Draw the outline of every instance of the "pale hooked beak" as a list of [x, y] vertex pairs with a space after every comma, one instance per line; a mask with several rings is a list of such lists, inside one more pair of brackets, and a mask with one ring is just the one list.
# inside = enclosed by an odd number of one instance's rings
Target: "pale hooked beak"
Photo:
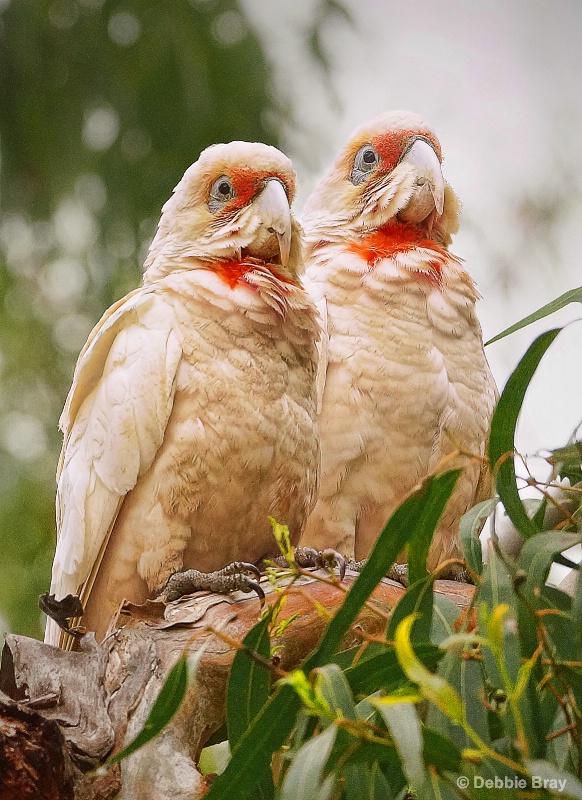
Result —
[[291, 224], [291, 213], [288, 198], [280, 180], [271, 177], [266, 183], [264, 188], [253, 201], [253, 208], [261, 216], [262, 226], [270, 234], [275, 234], [278, 240], [281, 265], [286, 266], [289, 261], [292, 231]]
[[409, 222], [419, 222], [425, 219], [435, 208], [439, 216], [443, 213], [445, 185], [439, 160], [432, 146], [426, 141], [422, 139], [416, 139], [399, 163], [410, 164], [414, 169], [416, 177], [416, 188], [408, 204], [400, 213], [400, 217]]

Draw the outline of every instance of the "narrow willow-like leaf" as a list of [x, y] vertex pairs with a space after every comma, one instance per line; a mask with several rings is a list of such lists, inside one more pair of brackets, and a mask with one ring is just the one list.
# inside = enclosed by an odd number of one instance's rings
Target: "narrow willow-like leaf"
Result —
[[[466, 717], [471, 726], [485, 743], [489, 744], [489, 733], [487, 715], [483, 700], [484, 693], [482, 668], [479, 662], [464, 658], [459, 648], [455, 648], [448, 652], [439, 664], [437, 674], [443, 679], [457, 692], [463, 703]], [[457, 748], [462, 748], [472, 747], [472, 742], [466, 731], [453, 721], [435, 705], [430, 705], [427, 716], [427, 724], [434, 733], [442, 735], [448, 741], [452, 740]]]
[[425, 764], [429, 764], [434, 766], [441, 771], [459, 772], [461, 769], [462, 755], [461, 751], [454, 742], [436, 732], [429, 727], [423, 725], [422, 729], [423, 747], [423, 755]]
[[351, 764], [344, 770], [345, 786], [345, 800], [390, 800], [393, 796], [390, 786], [379, 768], [377, 763], [367, 764], [365, 763], [361, 764]]
[[[408, 580], [410, 585], [414, 584], [427, 578], [428, 574], [426, 563], [434, 532], [444, 509], [444, 505], [438, 503], [426, 503], [422, 507], [408, 546]], [[460, 473], [456, 474], [452, 471], [447, 473], [448, 477], [445, 486], [450, 485], [450, 497]]]
[[355, 706], [350, 686], [342, 670], [335, 664], [331, 663], [317, 669], [316, 674], [314, 687], [316, 692], [320, 693], [324, 700], [335, 714], [352, 720], [356, 720], [356, 713]]
[[482, 549], [479, 535], [484, 523], [485, 519], [491, 515], [495, 510], [498, 500], [495, 498], [483, 501], [472, 508], [464, 514], [459, 523], [459, 529], [465, 557], [469, 567], [476, 574], [481, 575], [483, 570]]
[[519, 556], [519, 564], [527, 576], [526, 588], [531, 592], [538, 590], [543, 590], [551, 565], [558, 553], [571, 547], [580, 541], [580, 534], [562, 533], [558, 531], [551, 531], [538, 534], [526, 541]]
[[231, 800], [235, 797], [240, 800], [257, 797], [257, 788], [261, 786], [269, 773], [272, 753], [282, 745], [294, 727], [300, 706], [300, 700], [291, 686], [283, 685], [264, 707], [240, 740], [225, 771], [215, 779], [205, 800]]
[[[509, 517], [518, 530], [526, 537], [532, 536], [538, 532], [536, 526], [529, 517], [519, 496], [516, 481], [514, 458], [507, 455], [514, 451], [515, 432], [519, 415], [526, 391], [541, 359], [561, 329], [554, 329], [538, 337], [529, 348], [508, 380], [496, 407], [492, 420], [489, 444], [489, 459], [493, 469], [497, 467], [496, 485], [498, 494]], [[498, 463], [502, 457], [506, 457], [502, 463]]]
[[[392, 692], [408, 680], [398, 661], [395, 650], [393, 649], [383, 653], [379, 654], [367, 660], [359, 662], [357, 665], [346, 670], [345, 676], [354, 694], [369, 695], [381, 689]], [[420, 661], [429, 669], [434, 668], [444, 654], [439, 648], [429, 644], [421, 644], [416, 647], [415, 652]]]
[[321, 787], [324, 769], [332, 750], [338, 730], [334, 725], [330, 725], [324, 732], [310, 739], [297, 751], [284, 779], [280, 794], [280, 800], [316, 800]]
[[398, 751], [404, 773], [411, 788], [416, 795], [427, 799], [434, 796], [431, 790], [423, 755], [424, 744], [420, 723], [415, 706], [410, 703], [405, 703], [394, 705], [384, 702], [384, 698], [380, 698], [374, 702], [384, 720]]
[[418, 525], [428, 526], [433, 525], [432, 532], [450, 497], [459, 474], [459, 470], [450, 470], [437, 478], [431, 477], [396, 510], [380, 534], [370, 555], [339, 610], [329, 624], [315, 653], [308, 661], [307, 668], [310, 669], [327, 662], [340, 644], [342, 638], [356, 618], [363, 605], [381, 579], [385, 576], [396, 557], [416, 531]]
[[398, 602], [392, 614], [387, 627], [386, 638], [393, 641], [398, 624], [410, 614], [417, 614], [418, 618], [413, 629], [413, 644], [430, 641], [433, 612], [433, 576], [428, 576], [409, 587], [405, 593]]
[[268, 629], [270, 622], [270, 615], [268, 615], [251, 629], [244, 639], [243, 644], [247, 651], [243, 649], [237, 651], [232, 663], [227, 691], [227, 725], [229, 742], [232, 750], [236, 747], [244, 733], [267, 701], [269, 696], [270, 676], [268, 669], [252, 658], [248, 651], [253, 651], [269, 661], [270, 655], [270, 643]]
[[186, 692], [188, 681], [188, 664], [186, 655], [182, 654], [169, 673], [141, 731], [135, 739], [118, 753], [109, 759], [109, 763], [117, 763], [136, 751], [156, 736], [170, 721], [178, 709]]
[[430, 673], [417, 658], [412, 647], [410, 636], [411, 629], [415, 619], [415, 615], [410, 615], [399, 624], [395, 638], [395, 646], [399, 662], [410, 680], [418, 684], [425, 696], [453, 721], [459, 724], [464, 724], [464, 715], [461, 699], [457, 693], [441, 676]]
[[486, 342], [485, 346], [489, 345], [563, 308], [573, 302], [582, 302], [582, 286], [576, 289], [570, 290], [521, 320], [507, 328]]

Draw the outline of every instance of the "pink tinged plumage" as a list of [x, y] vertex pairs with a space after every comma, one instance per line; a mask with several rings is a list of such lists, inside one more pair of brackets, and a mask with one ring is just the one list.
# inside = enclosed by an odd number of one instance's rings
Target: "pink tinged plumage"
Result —
[[390, 514], [423, 477], [439, 468], [440, 462], [459, 445], [476, 457], [459, 456], [446, 465], [464, 467], [462, 476], [437, 531], [429, 558], [431, 569], [447, 559], [459, 557], [458, 522], [464, 512], [490, 492], [490, 479], [483, 457], [497, 391], [483, 351], [481, 331], [474, 308], [478, 293], [459, 259], [448, 251], [452, 236], [458, 228], [459, 202], [442, 177], [440, 144], [431, 128], [417, 115], [404, 112], [383, 114], [357, 129], [308, 200], [303, 221], [307, 258], [307, 286], [327, 322], [318, 381], [321, 393], [319, 420], [322, 454], [320, 489], [317, 505], [308, 521], [303, 543], [317, 547], [334, 547], [347, 556], [365, 558]]
[[[158, 592], [172, 572], [185, 568], [216, 570], [235, 560], [256, 561], [277, 554], [268, 516], [287, 524], [296, 543], [314, 502], [319, 454], [315, 425], [316, 345], [320, 331], [315, 306], [299, 283], [303, 267], [298, 227], [290, 213], [295, 178], [289, 160], [272, 146], [236, 142], [207, 149], [185, 174], [166, 205], [146, 262], [144, 285], [110, 307], [93, 331], [80, 355], [61, 420], [64, 440], [57, 476], [57, 544], [50, 591], [58, 597], [78, 593], [87, 609], [82, 622], [101, 637], [123, 597], [138, 603]], [[49, 619], [46, 641], [64, 643], [57, 626]]]

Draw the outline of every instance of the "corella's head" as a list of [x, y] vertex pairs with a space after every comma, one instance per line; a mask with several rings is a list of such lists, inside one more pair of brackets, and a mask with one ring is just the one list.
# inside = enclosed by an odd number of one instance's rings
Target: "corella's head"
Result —
[[441, 168], [442, 156], [439, 142], [432, 128], [425, 123], [420, 116], [411, 112], [396, 111], [383, 113], [356, 129], [306, 203], [305, 215], [310, 224], [336, 226], [349, 227], [355, 230], [367, 230], [377, 228], [394, 219], [420, 226], [428, 233], [438, 230], [444, 239], [456, 231], [459, 205], [453, 192], [444, 181]]
[[231, 143], [213, 145], [202, 152], [198, 160], [186, 172], [162, 210], [162, 216], [145, 265], [148, 272], [158, 276], [174, 269], [201, 266], [211, 268], [213, 262], [255, 259], [272, 265], [284, 275], [294, 278], [300, 270], [299, 230], [291, 215], [290, 205], [295, 194], [295, 175], [290, 160], [276, 148], [264, 144], [236, 141]]

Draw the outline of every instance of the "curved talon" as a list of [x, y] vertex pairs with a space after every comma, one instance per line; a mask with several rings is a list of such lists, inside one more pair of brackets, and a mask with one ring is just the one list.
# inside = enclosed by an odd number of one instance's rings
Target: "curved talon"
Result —
[[261, 607], [263, 607], [265, 603], [265, 594], [261, 586], [256, 581], [249, 580], [247, 584], [248, 588], [246, 591], [255, 591], [260, 601]]
[[260, 569], [254, 564], [246, 562], [239, 562], [238, 567], [239, 565], [240, 571], [250, 572], [260, 579], [261, 575]]

